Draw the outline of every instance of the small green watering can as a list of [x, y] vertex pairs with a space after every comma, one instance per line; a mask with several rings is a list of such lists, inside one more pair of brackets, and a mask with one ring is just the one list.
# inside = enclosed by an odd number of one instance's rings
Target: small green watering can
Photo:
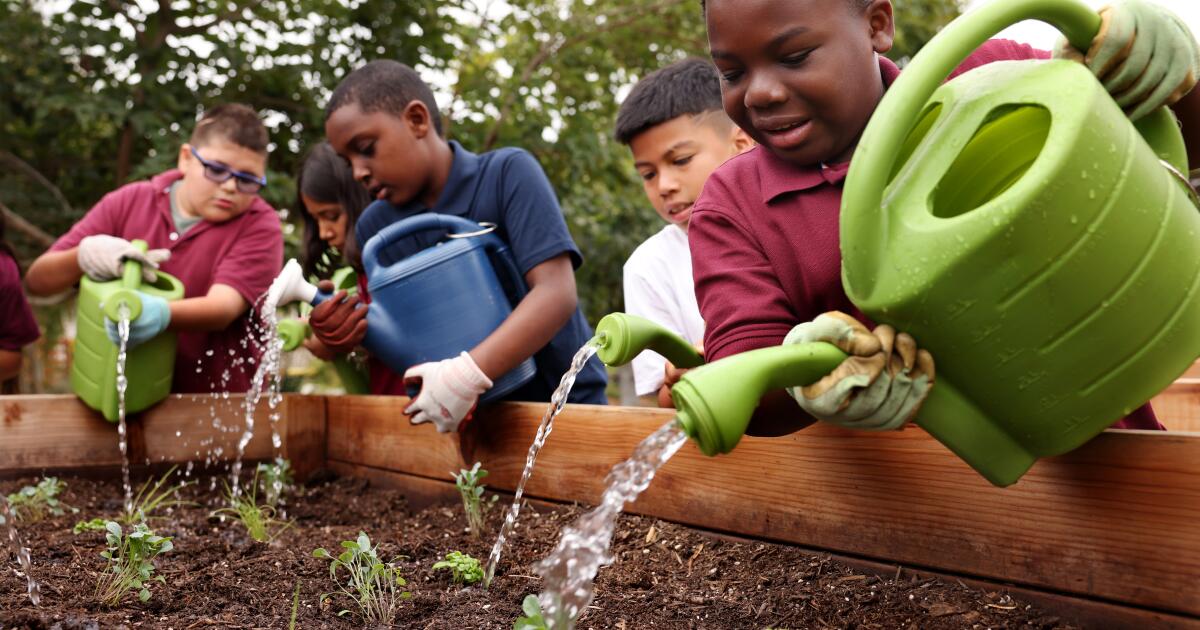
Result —
[[[118, 405], [116, 385], [116, 362], [119, 348], [109, 340], [105, 328], [105, 317], [118, 321], [124, 309], [131, 322], [141, 315], [142, 306], [138, 291], [171, 301], [183, 299], [184, 285], [176, 278], [159, 270], [153, 283], [143, 282], [141, 264], [135, 261], [126, 261], [120, 281], [96, 282], [85, 276], [81, 280], [77, 306], [77, 330], [70, 376], [73, 391], [88, 406], [100, 412], [110, 422], [118, 421]], [[176, 337], [174, 333], [166, 332], [128, 351], [125, 372], [128, 383], [126, 393], [126, 413], [133, 413], [147, 409], [163, 399], [170, 393], [176, 352]], [[132, 244], [144, 253], [147, 248], [146, 242], [136, 239]]]
[[[338, 356], [332, 363], [347, 394], [365, 394], [370, 392], [368, 380], [363, 371], [345, 356]], [[278, 334], [283, 343], [282, 350], [289, 352], [294, 351], [309, 337], [312, 331], [307, 323], [298, 319], [288, 319], [277, 323]], [[335, 291], [344, 290], [351, 294], [357, 293], [357, 275], [351, 267], [343, 267], [335, 271], [331, 277]], [[301, 301], [302, 314], [310, 311], [312, 307]]]
[[[888, 91], [860, 140], [845, 185], [841, 222], [844, 285], [850, 299], [874, 320], [911, 333], [937, 360], [937, 381], [916, 422], [995, 485], [1011, 485], [1040, 457], [1064, 453], [1079, 446], [1165, 388], [1200, 356], [1200, 217], [1185, 179], [1186, 152], [1173, 115], [1164, 108], [1133, 126], [1085, 66], [1067, 61], [996, 62], [941, 84], [955, 66], [991, 35], [1023, 19], [1040, 19], [1059, 27], [1078, 48], [1085, 49], [1101, 23], [1095, 12], [1077, 0], [1003, 0], [959, 18], [933, 39]], [[809, 344], [750, 351], [689, 372], [672, 390], [683, 427], [707, 455], [729, 451], [739, 440], [761, 395], [772, 389], [808, 384], [831, 371], [845, 356], [830, 344]]]

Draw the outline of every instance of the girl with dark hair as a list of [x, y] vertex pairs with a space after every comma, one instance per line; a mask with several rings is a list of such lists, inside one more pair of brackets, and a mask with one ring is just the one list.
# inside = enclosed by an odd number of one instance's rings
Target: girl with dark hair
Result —
[[21, 348], [39, 338], [40, 332], [24, 293], [21, 281], [21, 270], [12, 248], [5, 239], [6, 220], [3, 213], [0, 213], [0, 385], [2, 393], [7, 393], [14, 388], [10, 386], [4, 387], [4, 382], [14, 378], [19, 374], [22, 360]]
[[326, 279], [339, 267], [348, 264], [357, 271], [361, 271], [361, 259], [359, 250], [354, 238], [354, 227], [360, 213], [371, 201], [368, 193], [361, 183], [355, 181], [351, 169], [333, 150], [327, 142], [313, 147], [305, 158], [297, 180], [297, 202], [304, 225], [302, 262], [305, 275]]

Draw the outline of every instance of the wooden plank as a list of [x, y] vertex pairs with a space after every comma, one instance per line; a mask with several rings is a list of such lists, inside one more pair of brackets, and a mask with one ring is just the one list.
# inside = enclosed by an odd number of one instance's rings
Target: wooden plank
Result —
[[[112, 468], [121, 466], [117, 427], [69, 395], [0, 397], [0, 474], [8, 477], [40, 472]], [[236, 457], [238, 443], [245, 429], [244, 396], [172, 395], [155, 407], [128, 419], [128, 441], [130, 461], [133, 465], [196, 462], [222, 464]], [[304, 466], [323, 465], [323, 399], [295, 402], [292, 396], [286, 396], [280, 409], [274, 414], [267, 407], [265, 397], [254, 415], [255, 431], [245, 450], [244, 458], [250, 461], [270, 459], [276, 452], [272, 442], [272, 415], [278, 416], [274, 423], [282, 441], [288, 437], [282, 414], [294, 406], [297, 417], [296, 437], [306, 444]]]
[[1186, 377], [1178, 380], [1167, 389], [1152, 400], [1152, 405], [1160, 421], [1170, 432], [1187, 432], [1200, 433], [1200, 377]]
[[408, 404], [408, 398], [380, 396], [340, 396], [329, 399], [328, 408], [328, 435], [327, 458], [335, 460], [360, 463], [386, 461], [390, 463], [385, 468], [433, 478], [448, 479], [452, 473], [464, 467], [465, 462], [460, 452], [457, 436], [439, 434], [431, 423], [413, 426], [402, 411]]
[[313, 473], [326, 466], [327, 422], [326, 411], [328, 398], [320, 396], [287, 395], [283, 402], [282, 456], [289, 460], [296, 480], [302, 482], [307, 480]]
[[[1200, 435], [1129, 431], [1108, 432], [1070, 455], [1041, 461], [1013, 488], [994, 488], [919, 428], [883, 434], [858, 434], [820, 425], [780, 439], [746, 439], [732, 454], [708, 459], [689, 444], [668, 463], [632, 511], [700, 527], [801, 544], [807, 546], [1190, 615], [1200, 615], [1200, 590], [1178, 587], [1200, 581]], [[537, 498], [596, 502], [610, 467], [628, 457], [636, 443], [672, 417], [662, 410], [567, 406], [541, 455], [527, 492]], [[454, 466], [454, 439], [405, 423], [399, 401], [341, 402], [352, 413], [354, 426], [330, 433], [329, 458], [370, 467], [443, 480]], [[481, 460], [489, 471], [488, 486], [511, 490], [518, 480], [544, 404], [495, 405], [474, 422], [459, 458], [464, 462]]]
[[327, 464], [328, 468], [339, 475], [366, 479], [378, 486], [397, 489], [403, 492], [410, 508], [416, 510], [422, 509], [430, 505], [457, 502], [461, 500], [455, 485], [449, 481], [437, 480], [410, 474], [390, 471], [331, 459]]

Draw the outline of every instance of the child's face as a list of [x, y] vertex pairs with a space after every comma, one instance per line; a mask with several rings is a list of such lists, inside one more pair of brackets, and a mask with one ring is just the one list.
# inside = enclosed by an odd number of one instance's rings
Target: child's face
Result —
[[690, 218], [692, 207], [709, 175], [726, 160], [753, 145], [751, 141], [738, 127], [709, 120], [704, 116], [684, 115], [647, 129], [633, 138], [630, 143], [636, 168], [642, 180], [645, 193], [658, 214], [664, 220], [686, 229]]
[[335, 202], [322, 202], [311, 198], [306, 195], [302, 195], [302, 200], [307, 211], [317, 224], [319, 238], [330, 246], [342, 252], [345, 242], [348, 224], [348, 218], [341, 205]]
[[356, 102], [336, 109], [325, 123], [326, 137], [335, 151], [350, 162], [354, 178], [365, 186], [373, 199], [385, 199], [395, 205], [402, 205], [420, 197], [431, 179], [431, 157], [422, 140], [435, 132], [429, 123], [428, 112], [419, 101], [413, 101], [400, 116], [384, 111], [364, 113]]
[[782, 158], [799, 166], [848, 161], [860, 135], [883, 94], [883, 84], [875, 53], [890, 50], [894, 33], [891, 2], [887, 0], [875, 0], [866, 10], [860, 10], [849, 0], [708, 0], [706, 16], [711, 56], [721, 74], [724, 108], [731, 119], [757, 141]]
[[176, 192], [176, 200], [180, 210], [185, 216], [196, 217], [211, 223], [222, 223], [241, 215], [254, 200], [256, 193], [244, 193], [237, 189], [237, 178], [233, 177], [219, 183], [206, 177], [205, 167], [192, 153], [193, 148], [205, 161], [218, 164], [232, 170], [262, 178], [266, 168], [266, 156], [255, 151], [227, 141], [217, 140], [194, 146], [187, 143], [181, 146], [176, 166], [183, 174], [182, 182]]

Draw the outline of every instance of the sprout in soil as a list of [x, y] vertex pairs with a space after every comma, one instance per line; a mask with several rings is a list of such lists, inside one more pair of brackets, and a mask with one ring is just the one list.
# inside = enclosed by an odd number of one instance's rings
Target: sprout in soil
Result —
[[497, 500], [498, 496], [493, 495], [491, 501], [485, 503], [482, 499], [486, 486], [479, 483], [489, 473], [481, 467], [481, 462], [476, 462], [470, 470], [462, 469], [458, 474], [452, 473], [457, 488], [460, 493], [469, 528], [473, 537], [480, 538], [482, 534], [483, 524], [483, 511]]
[[289, 460], [282, 458], [276, 458], [274, 463], [259, 463], [256, 472], [256, 485], [262, 492], [264, 504], [273, 508], [277, 507], [284, 493], [290, 490], [294, 483]]
[[144, 523], [134, 526], [128, 534], [124, 533], [120, 525], [114, 521], [107, 521], [105, 525], [107, 550], [99, 554], [108, 561], [108, 566], [101, 574], [97, 584], [96, 600], [107, 606], [117, 606], [128, 592], [136, 590], [140, 601], [145, 602], [150, 598], [149, 583], [153, 580], [166, 584], [163, 576], [153, 576], [155, 568], [153, 562], [154, 557], [172, 550], [173, 546], [170, 538], [156, 535]]
[[[342, 541], [343, 552], [335, 557], [322, 548], [315, 549], [312, 554], [316, 558], [330, 561], [330, 576], [340, 593], [354, 601], [359, 607], [358, 613], [367, 625], [391, 625], [402, 601], [411, 597], [411, 593], [400, 589], [407, 584], [393, 562], [384, 563], [378, 556], [378, 546], [373, 547], [367, 535], [361, 531], [355, 541]], [[344, 570], [347, 575], [344, 579], [339, 577], [339, 570]], [[350, 609], [338, 612], [339, 616], [351, 613]], [[321, 598], [322, 604], [331, 594], [323, 594]]]
[[452, 582], [467, 585], [478, 583], [483, 579], [484, 575], [483, 569], [479, 560], [467, 554], [455, 550], [446, 555], [445, 559], [436, 563], [432, 566], [432, 570], [449, 569], [451, 573]]
[[259, 485], [259, 471], [256, 470], [254, 482], [249, 488], [247, 493], [235, 495], [226, 484], [226, 497], [230, 506], [213, 511], [212, 515], [231, 514], [244, 526], [252, 539], [258, 542], [269, 543], [291, 526], [291, 522], [281, 521], [275, 518], [276, 512], [275, 508], [270, 505], [257, 503], [257, 489]]
[[522, 609], [525, 615], [516, 619], [513, 625], [513, 630], [547, 630], [548, 626], [543, 615], [538, 597], [534, 594], [530, 594], [525, 597], [522, 604]]
[[25, 486], [18, 491], [7, 496], [13, 519], [18, 522], [34, 523], [52, 515], [57, 516], [63, 515], [68, 508], [77, 513], [78, 510], [61, 503], [57, 497], [66, 487], [66, 483], [60, 481], [55, 477], [45, 477], [34, 486]]
[[[167, 484], [177, 467], [173, 466], [158, 479], [150, 478], [145, 481], [133, 499], [131, 511], [121, 514], [114, 520], [120, 524], [128, 526], [163, 518], [158, 512], [169, 510], [175, 507], [195, 505], [195, 503], [173, 499], [178, 492], [193, 482], [182, 482], [168, 488]], [[110, 519], [100, 518], [77, 522], [72, 531], [77, 534], [88, 531], [99, 531], [105, 529], [105, 523]]]

